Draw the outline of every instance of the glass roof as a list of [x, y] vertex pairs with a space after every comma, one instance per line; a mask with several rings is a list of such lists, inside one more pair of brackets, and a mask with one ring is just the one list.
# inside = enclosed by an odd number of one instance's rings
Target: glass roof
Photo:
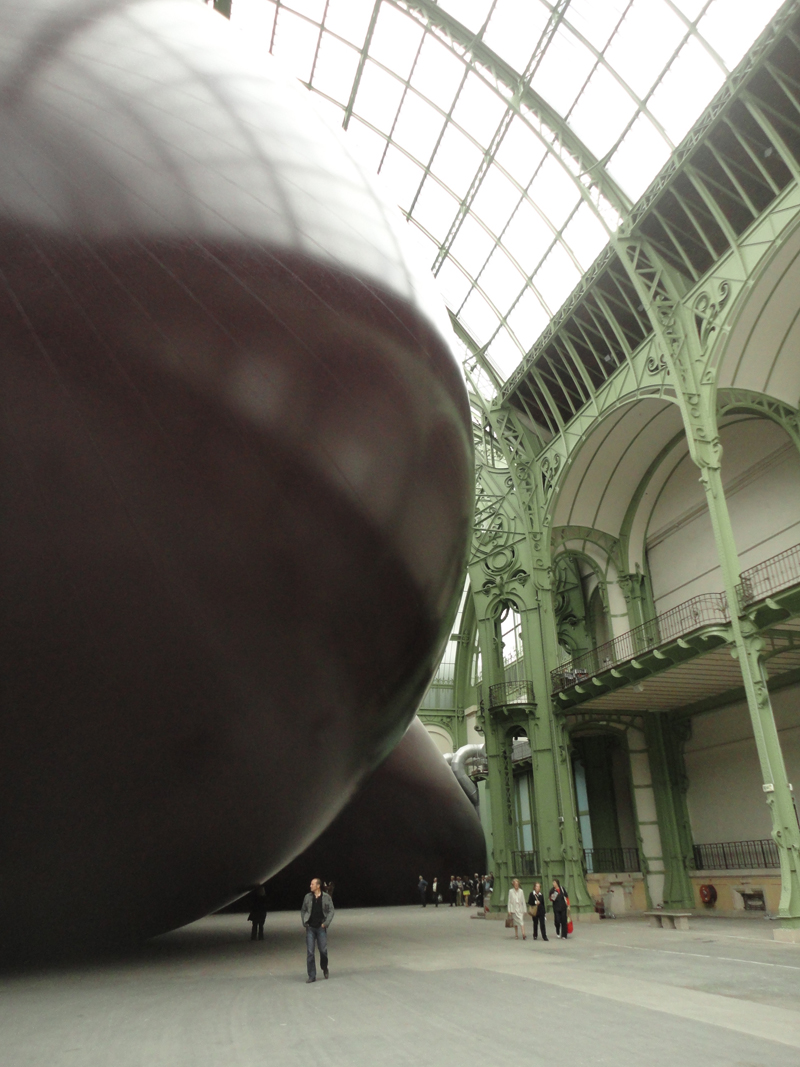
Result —
[[626, 211], [636, 202], [778, 8], [777, 0], [456, 0], [233, 0], [231, 21], [318, 94], [318, 100], [347, 131], [352, 150], [366, 168], [379, 173], [411, 225], [448, 306], [473, 344], [484, 349], [503, 381], [514, 370], [604, 246]]

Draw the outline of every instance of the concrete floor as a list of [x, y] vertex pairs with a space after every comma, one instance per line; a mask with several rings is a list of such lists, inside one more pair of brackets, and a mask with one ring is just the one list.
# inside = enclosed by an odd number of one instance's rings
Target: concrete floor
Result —
[[0, 980], [0, 1061], [4, 1067], [182, 1067], [252, 1067], [275, 1063], [285, 1067], [346, 1067], [468, 1063], [489, 1067], [518, 1063], [578, 1066], [637, 1061], [653, 1066], [799, 1067], [800, 1061], [800, 946], [772, 942], [772, 924], [762, 920], [697, 919], [689, 932], [655, 931], [638, 918], [579, 925], [570, 941], [516, 941], [500, 922], [471, 919], [475, 910], [427, 907], [338, 911], [330, 936], [330, 980], [306, 986], [304, 938], [297, 913], [269, 915], [263, 943], [250, 943], [244, 916], [215, 916], [153, 941], [134, 954], [100, 964], [4, 974]]

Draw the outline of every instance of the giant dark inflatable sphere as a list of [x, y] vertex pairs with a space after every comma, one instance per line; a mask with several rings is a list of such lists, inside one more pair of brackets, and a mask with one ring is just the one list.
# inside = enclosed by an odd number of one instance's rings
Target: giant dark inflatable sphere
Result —
[[267, 884], [268, 905], [275, 910], [299, 908], [311, 877], [335, 882], [334, 902], [338, 906], [375, 906], [420, 903], [416, 885], [420, 873], [430, 883], [438, 875], [440, 892], [446, 893], [450, 874], [486, 873], [486, 846], [479, 816], [420, 721], [416, 719], [386, 761], [370, 777], [329, 828], [314, 843]]
[[401, 225], [308, 102], [308, 94], [270, 73], [263, 52], [249, 54], [226, 22], [196, 0], [0, 0], [0, 418], [2, 422], [0, 792], [0, 953], [24, 955], [61, 946], [91, 947], [148, 936], [188, 922], [234, 898], [237, 887], [271, 876], [316, 838], [407, 728], [447, 637], [469, 532], [472, 481], [468, 407], [440, 304], [403, 253]]

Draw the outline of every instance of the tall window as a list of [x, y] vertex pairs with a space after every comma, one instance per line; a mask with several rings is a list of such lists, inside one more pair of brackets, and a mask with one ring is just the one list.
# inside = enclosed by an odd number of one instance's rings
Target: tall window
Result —
[[521, 617], [512, 605], [508, 604], [501, 613], [499, 626], [503, 666], [506, 681], [517, 681], [525, 676], [524, 668], [521, 623]]
[[530, 795], [531, 778], [530, 773], [515, 775], [514, 784], [517, 850], [521, 851], [530, 852], [534, 850], [532, 817]]

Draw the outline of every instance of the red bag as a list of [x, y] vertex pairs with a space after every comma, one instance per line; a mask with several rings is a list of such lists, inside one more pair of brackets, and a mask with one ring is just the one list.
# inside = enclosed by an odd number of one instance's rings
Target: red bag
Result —
[[567, 933], [572, 935], [573, 931], [573, 923], [571, 919], [569, 919], [567, 925]]

